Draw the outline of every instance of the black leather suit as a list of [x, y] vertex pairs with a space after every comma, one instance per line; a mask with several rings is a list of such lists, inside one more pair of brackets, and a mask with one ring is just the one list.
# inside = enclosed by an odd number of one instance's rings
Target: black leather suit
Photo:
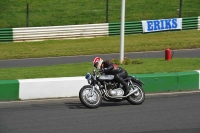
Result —
[[117, 65], [113, 63], [109, 60], [105, 60], [107, 61], [103, 61], [101, 66], [104, 71], [105, 74], [108, 75], [114, 75], [114, 80], [122, 84], [123, 85], [123, 89], [124, 89], [126, 95], [129, 91], [129, 89], [126, 82], [123, 80], [128, 77], [128, 75], [127, 71], [122, 68], [117, 66]]

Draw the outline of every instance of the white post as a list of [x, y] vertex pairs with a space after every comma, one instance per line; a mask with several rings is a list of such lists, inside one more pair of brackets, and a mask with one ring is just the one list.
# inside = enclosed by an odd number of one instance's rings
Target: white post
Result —
[[125, 25], [124, 27], [125, 23], [125, 0], [121, 0], [122, 4], [121, 2], [121, 27], [120, 42], [120, 62], [121, 64], [124, 60], [124, 29]]

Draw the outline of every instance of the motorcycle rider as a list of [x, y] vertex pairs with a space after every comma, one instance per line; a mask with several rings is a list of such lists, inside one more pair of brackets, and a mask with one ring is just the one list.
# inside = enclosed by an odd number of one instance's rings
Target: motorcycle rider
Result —
[[126, 96], [129, 93], [130, 89], [127, 84], [124, 80], [124, 79], [128, 77], [128, 75], [127, 71], [115, 64], [113, 63], [109, 60], [102, 61], [104, 60], [99, 57], [96, 57], [93, 61], [93, 66], [99, 70], [103, 70], [103, 72], [107, 75], [114, 75], [114, 80], [122, 84], [123, 85], [123, 89], [125, 93]]

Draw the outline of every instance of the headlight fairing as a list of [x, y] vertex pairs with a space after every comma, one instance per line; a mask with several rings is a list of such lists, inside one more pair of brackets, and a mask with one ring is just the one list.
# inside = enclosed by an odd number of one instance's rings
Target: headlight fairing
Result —
[[85, 77], [88, 81], [89, 80], [91, 79], [91, 74], [89, 73], [87, 73]]

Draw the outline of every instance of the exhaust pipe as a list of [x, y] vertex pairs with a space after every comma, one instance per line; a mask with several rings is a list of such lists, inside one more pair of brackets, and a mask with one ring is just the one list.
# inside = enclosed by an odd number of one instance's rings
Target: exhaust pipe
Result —
[[129, 94], [125, 96], [110, 96], [107, 92], [107, 90], [105, 93], [107, 97], [112, 98], [125, 98], [133, 94], [138, 91], [138, 88], [134, 89], [133, 91], [129, 92]]

